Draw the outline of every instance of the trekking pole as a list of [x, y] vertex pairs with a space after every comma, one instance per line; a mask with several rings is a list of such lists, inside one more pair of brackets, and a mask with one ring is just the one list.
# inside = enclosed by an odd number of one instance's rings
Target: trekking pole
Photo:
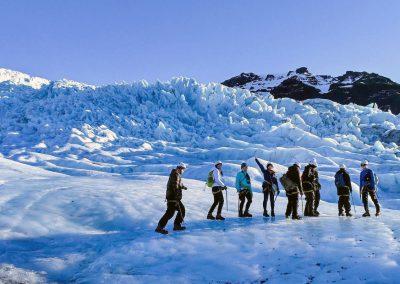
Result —
[[351, 199], [353, 204], [354, 210], [355, 216], [356, 214], [356, 209], [355, 205], [352, 190], [351, 193]]
[[226, 207], [227, 213], [229, 211], [228, 206], [229, 202], [228, 201], [228, 196], [227, 189], [225, 189], [226, 193]]
[[302, 209], [302, 213], [304, 216], [304, 211], [303, 202], [303, 198], [302, 197], [304, 196], [301, 195], [301, 199]]

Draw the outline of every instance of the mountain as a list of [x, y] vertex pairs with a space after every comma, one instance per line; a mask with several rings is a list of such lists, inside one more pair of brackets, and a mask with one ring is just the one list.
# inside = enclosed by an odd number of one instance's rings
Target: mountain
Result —
[[243, 73], [227, 80], [221, 83], [229, 87], [237, 87], [250, 90], [251, 92], [263, 94], [268, 93], [272, 94], [276, 98], [281, 98], [286, 97], [301, 101], [308, 99], [319, 98], [328, 99], [343, 104], [353, 103], [365, 106], [374, 103], [381, 109], [387, 111], [389, 110], [396, 114], [400, 113], [400, 85], [387, 78], [374, 73], [348, 71], [343, 75], [336, 77], [325, 75], [314, 75], [305, 67], [301, 67], [294, 71], [290, 71], [286, 74], [279, 74], [259, 75], [252, 73]]
[[[243, 89], [227, 87], [218, 83], [203, 84], [189, 78], [174, 78], [166, 82], [121, 84], [92, 86], [68, 80], [52, 81], [13, 71], [4, 71], [0, 85], [0, 249], [0, 283], [216, 283], [282, 283], [330, 283], [335, 282], [364, 283], [367, 279], [372, 283], [394, 283], [398, 277], [400, 225], [399, 199], [400, 167], [400, 116], [374, 108], [352, 104], [344, 105], [325, 99], [311, 99], [300, 102], [293, 99], [259, 95]], [[254, 160], [255, 155], [264, 163], [273, 162], [278, 178], [296, 161], [304, 165], [317, 158], [321, 187], [321, 218], [307, 218], [297, 221], [285, 218], [286, 197], [282, 188], [276, 204], [276, 220], [262, 218], [263, 176]], [[384, 214], [378, 218], [351, 218], [337, 216], [337, 192], [333, 177], [342, 163], [346, 165], [351, 178], [357, 217], [363, 212], [359, 195], [360, 162], [366, 158], [379, 178], [379, 195]], [[169, 223], [170, 236], [161, 236], [153, 231], [166, 207], [165, 190], [169, 173], [180, 161], [189, 164], [182, 177], [188, 189], [183, 192], [186, 232], [172, 232], [173, 219]], [[228, 187], [225, 193], [224, 222], [205, 220], [213, 198], [210, 188], [205, 188], [205, 178], [217, 159], [223, 161], [224, 180]], [[255, 218], [244, 220], [237, 217], [237, 196], [235, 178], [242, 162], [248, 163], [253, 191], [253, 201], [250, 210]]]

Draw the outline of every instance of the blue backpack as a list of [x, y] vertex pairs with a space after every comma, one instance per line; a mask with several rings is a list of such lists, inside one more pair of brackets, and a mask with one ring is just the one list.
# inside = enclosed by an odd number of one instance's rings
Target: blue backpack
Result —
[[338, 188], [343, 187], [347, 186], [346, 185], [345, 181], [344, 180], [344, 174], [342, 173], [336, 173], [335, 176], [335, 184]]

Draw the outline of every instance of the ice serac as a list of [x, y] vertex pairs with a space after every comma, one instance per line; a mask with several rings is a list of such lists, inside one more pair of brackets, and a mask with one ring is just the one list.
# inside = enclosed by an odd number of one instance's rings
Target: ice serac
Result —
[[308, 99], [319, 98], [325, 98], [343, 104], [353, 103], [366, 106], [372, 103], [376, 103], [380, 109], [387, 111], [389, 110], [396, 114], [400, 113], [400, 84], [394, 82], [388, 78], [374, 73], [348, 71], [343, 75], [336, 77], [325, 75], [314, 75], [305, 67], [300, 67], [294, 71], [290, 71], [286, 74], [271, 74], [264, 76], [251, 73], [243, 73], [238, 76], [236, 76], [221, 83], [230, 87], [238, 87], [262, 94], [268, 93], [272, 94], [275, 98], [281, 98], [286, 97], [295, 99], [300, 101]]
[[[0, 146], [5, 157], [21, 162], [68, 174], [89, 174], [93, 172], [107, 172], [130, 173], [142, 170], [167, 174], [169, 168], [179, 160], [188, 161], [194, 169], [217, 159], [231, 162], [232, 175], [241, 161], [251, 159], [255, 155], [285, 166], [297, 161], [306, 162], [315, 156], [319, 161], [327, 187], [334, 189], [328, 177], [332, 176], [338, 165], [343, 162], [353, 171], [355, 180], [359, 169], [359, 160], [368, 159], [379, 166], [378, 173], [399, 172], [399, 144], [391, 133], [400, 130], [400, 116], [374, 108], [351, 104], [343, 105], [324, 99], [313, 99], [300, 102], [288, 98], [276, 99], [237, 88], [230, 88], [217, 83], [201, 84], [192, 79], [180, 77], [167, 82], [148, 83], [144, 81], [131, 84], [92, 86], [69, 81], [52, 81], [37, 90], [20, 84], [17, 93], [13, 87], [4, 88], [0, 94]], [[309, 76], [309, 70], [299, 69], [294, 72], [299, 76]], [[204, 178], [193, 171], [187, 171], [192, 178]], [[333, 200], [337, 197], [333, 194], [325, 196], [326, 200]], [[388, 189], [393, 185], [389, 183], [381, 186]], [[382, 142], [382, 146], [376, 147], [376, 141]]]

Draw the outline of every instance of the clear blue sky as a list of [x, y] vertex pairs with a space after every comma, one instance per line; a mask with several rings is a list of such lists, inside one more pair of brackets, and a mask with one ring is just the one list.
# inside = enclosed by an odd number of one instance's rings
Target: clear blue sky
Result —
[[200, 0], [170, 1], [86, 0], [82, 1], [38, 0], [34, 1], [0, 0], [0, 66], [52, 79], [66, 78], [94, 84], [101, 84], [125, 81], [129, 82], [145, 79], [149, 81], [166, 80], [179, 75], [193, 77], [203, 82], [220, 81], [243, 72], [254, 72], [264, 74], [274, 72], [285, 72], [301, 66], [307, 66], [313, 73], [338, 75], [348, 70], [363, 70], [382, 74], [400, 82], [400, 0], [333, 0], [329, 1], [311, 0], [306, 1], [282, 0], [270, 1]]

